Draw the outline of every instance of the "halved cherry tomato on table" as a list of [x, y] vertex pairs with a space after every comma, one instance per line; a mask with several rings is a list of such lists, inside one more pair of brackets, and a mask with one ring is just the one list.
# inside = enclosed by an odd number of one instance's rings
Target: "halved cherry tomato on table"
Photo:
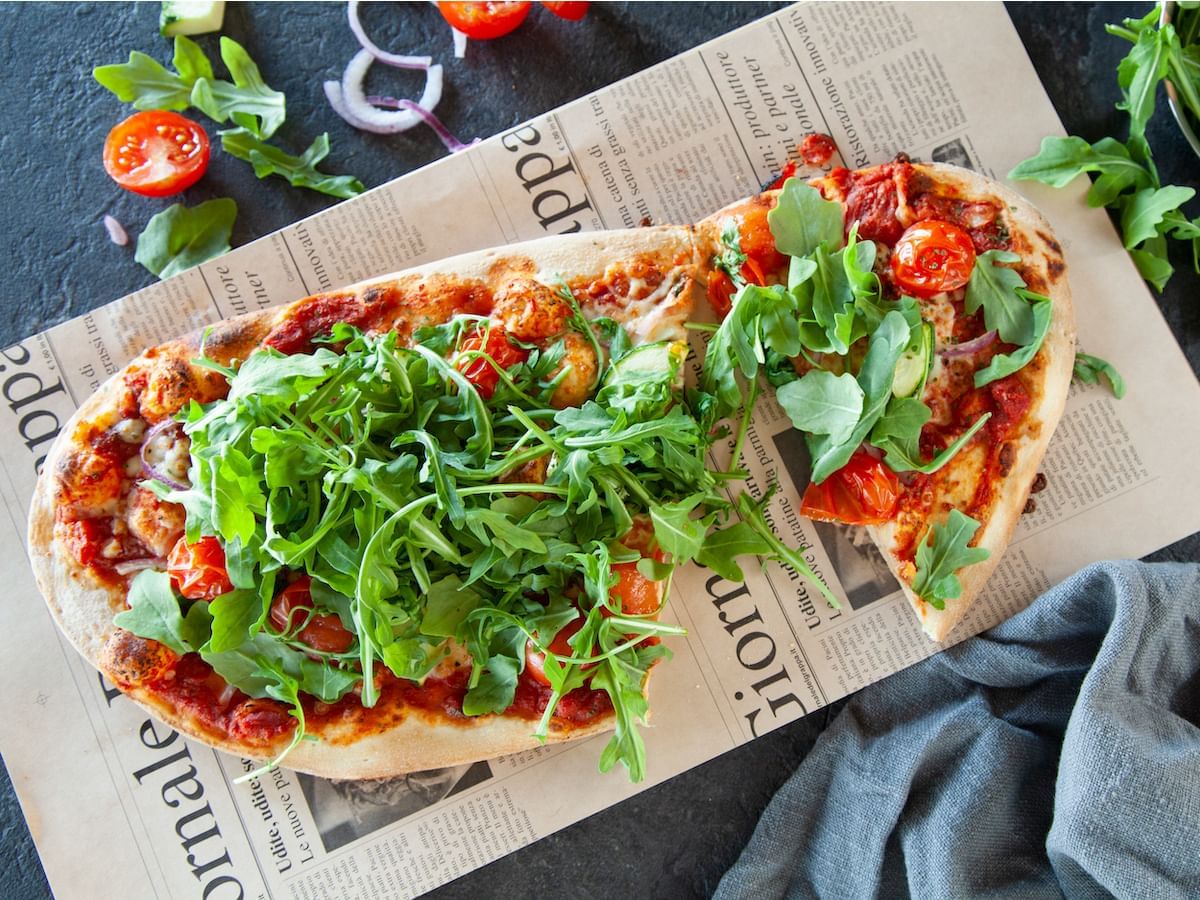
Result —
[[311, 578], [303, 576], [285, 587], [273, 600], [269, 612], [269, 618], [273, 627], [281, 634], [291, 634], [302, 622], [304, 626], [295, 632], [295, 638], [315, 650], [330, 653], [343, 653], [349, 650], [354, 641], [353, 634], [345, 628], [338, 616], [333, 614], [309, 614], [314, 606], [311, 594]]
[[205, 173], [210, 159], [210, 144], [206, 133], [200, 125], [176, 113], [162, 110], [152, 110], [136, 113], [115, 126], [109, 133], [105, 142], [103, 158], [106, 171], [124, 189], [149, 197], [164, 197], [178, 193], [195, 184]]
[[[514, 345], [509, 341], [503, 328], [494, 321], [487, 330], [486, 339], [481, 331], [465, 339], [460, 348], [460, 353], [468, 351], [485, 351], [500, 369], [508, 369], [528, 358], [528, 351]], [[485, 399], [490, 399], [494, 393], [501, 377], [495, 366], [484, 357], [473, 357], [458, 364], [459, 370], [477, 389]]]
[[491, 0], [484, 2], [451, 2], [447, 0], [440, 0], [437, 4], [440, 12], [449, 24], [473, 40], [489, 40], [507, 35], [521, 25], [530, 11], [532, 2], [495, 2]]
[[817, 521], [833, 521], [856, 525], [881, 524], [890, 520], [896, 512], [900, 497], [900, 485], [896, 475], [885, 463], [860, 448], [850, 459], [845, 466], [833, 473], [820, 484], [810, 483], [804, 494], [800, 511], [802, 515]]
[[542, 5], [555, 15], [566, 20], [579, 21], [586, 15], [590, 4], [585, 0], [559, 0], [559, 2], [543, 2]]
[[184, 598], [195, 600], [211, 600], [232, 590], [233, 586], [228, 577], [224, 551], [217, 538], [212, 536], [205, 536], [190, 545], [184, 537], [179, 539], [168, 556], [168, 572], [176, 588]]
[[893, 278], [899, 287], [919, 297], [931, 297], [939, 293], [953, 290], [968, 284], [975, 262], [975, 246], [969, 234], [958, 226], [939, 220], [923, 220], [909, 227], [902, 235], [893, 249], [890, 262]]

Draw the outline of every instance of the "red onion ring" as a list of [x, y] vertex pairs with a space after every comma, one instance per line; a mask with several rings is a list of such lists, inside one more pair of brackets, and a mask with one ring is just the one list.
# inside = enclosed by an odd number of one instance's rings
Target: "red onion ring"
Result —
[[947, 347], [939, 351], [940, 355], [947, 358], [953, 358], [971, 355], [986, 348], [996, 341], [998, 334], [994, 329], [974, 339]]
[[349, 26], [363, 50], [367, 52], [376, 60], [386, 65], [402, 68], [428, 70], [432, 63], [432, 58], [428, 56], [399, 55], [384, 51], [371, 41], [367, 35], [359, 19], [358, 10], [359, 0], [350, 0], [348, 7]]
[[365, 100], [374, 106], [395, 109], [407, 109], [417, 114], [436, 133], [448, 150], [452, 153], [467, 149], [480, 142], [480, 138], [475, 138], [469, 143], [465, 144], [458, 140], [440, 120], [430, 111], [411, 100], [401, 99], [378, 95], [368, 95]]
[[151, 568], [158, 568], [165, 569], [167, 564], [165, 559], [161, 558], [140, 558], [126, 560], [119, 562], [114, 565], [114, 570], [120, 575], [125, 575]]
[[[422, 118], [410, 109], [393, 111], [376, 109], [367, 100], [364, 87], [365, 78], [374, 58], [369, 51], [360, 50], [348, 64], [340, 82], [328, 81], [324, 83], [325, 94], [335, 112], [352, 126], [372, 133], [393, 134], [407, 130], [422, 122]], [[426, 71], [425, 89], [417, 105], [431, 111], [441, 99], [443, 76], [442, 65], [432, 65]]]
[[128, 234], [120, 222], [113, 216], [106, 214], [103, 218], [103, 223], [111, 242], [119, 246], [127, 246], [129, 242]]
[[465, 58], [465, 55], [468, 39], [467, 35], [463, 32], [452, 26], [451, 27], [453, 41], [454, 53], [454, 57], [460, 59]]
[[176, 490], [187, 490], [189, 485], [172, 478], [160, 471], [148, 460], [147, 455], [149, 445], [154, 438], [172, 426], [178, 427], [179, 423], [172, 419], [168, 418], [152, 427], [145, 437], [140, 450], [140, 458], [142, 465], [142, 473], [149, 478], [160, 482]]

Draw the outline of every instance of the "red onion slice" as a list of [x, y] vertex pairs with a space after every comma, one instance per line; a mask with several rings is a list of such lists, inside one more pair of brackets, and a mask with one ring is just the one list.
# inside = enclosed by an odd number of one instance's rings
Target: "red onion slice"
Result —
[[372, 95], [366, 97], [367, 102], [376, 107], [383, 107], [393, 109], [406, 109], [416, 113], [438, 136], [450, 152], [455, 153], [469, 148], [480, 142], [480, 138], [475, 138], [469, 143], [465, 144], [458, 140], [440, 120], [430, 111], [411, 100], [394, 98], [386, 96]]
[[360, 21], [358, 13], [359, 0], [351, 0], [348, 4], [348, 15], [350, 27], [361, 47], [375, 59], [384, 64], [401, 68], [428, 70], [432, 63], [432, 58], [428, 56], [399, 55], [384, 51], [368, 38]]
[[947, 347], [939, 351], [940, 355], [947, 358], [953, 358], [971, 355], [986, 348], [996, 341], [998, 336], [996, 330], [991, 330], [980, 336], [968, 341]]
[[165, 570], [167, 565], [166, 560], [162, 558], [138, 558], [119, 562], [114, 565], [114, 570], [120, 575], [125, 575], [140, 571], [147, 569], [158, 568]]
[[[377, 134], [394, 134], [410, 129], [423, 121], [421, 117], [410, 109], [392, 111], [374, 108], [367, 100], [364, 87], [365, 77], [375, 58], [367, 50], [360, 50], [352, 59], [343, 74], [341, 82], [328, 81], [324, 83], [325, 94], [335, 112], [354, 127]], [[443, 80], [443, 70], [441, 65], [432, 65], [426, 71], [426, 81], [423, 93], [417, 104], [426, 110], [432, 110], [441, 99]]]
[[160, 434], [172, 427], [178, 427], [179, 423], [172, 419], [168, 418], [157, 424], [145, 435], [140, 451], [140, 457], [142, 464], [142, 474], [149, 478], [158, 481], [175, 490], [187, 490], [190, 485], [180, 482], [161, 471], [147, 459], [148, 448], [152, 440]]
[[129, 242], [128, 234], [122, 225], [117, 219], [110, 215], [106, 214], [103, 218], [103, 223], [111, 242], [119, 246], [127, 246]]

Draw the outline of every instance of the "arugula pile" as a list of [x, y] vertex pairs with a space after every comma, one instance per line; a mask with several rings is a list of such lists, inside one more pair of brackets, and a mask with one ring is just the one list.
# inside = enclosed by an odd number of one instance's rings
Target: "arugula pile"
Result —
[[[949, 461], [983, 427], [991, 414], [981, 417], [931, 460], [922, 458], [920, 432], [933, 413], [920, 397], [935, 362], [932, 326], [922, 321], [919, 301], [909, 295], [887, 300], [875, 271], [876, 244], [859, 240], [854, 226], [844, 240], [841, 204], [825, 200], [816, 188], [790, 178], [767, 219], [778, 250], [791, 256], [787, 283], [765, 287], [746, 283], [740, 272], [745, 259], [733, 224], [722, 230], [722, 249], [713, 263], [728, 274], [737, 288], [730, 313], [709, 341], [700, 380], [701, 406], [711, 422], [742, 410], [742, 425], [735, 447], [739, 448], [755, 398], [760, 368], [776, 389], [776, 399], [796, 428], [803, 432], [812, 463], [812, 481], [818, 485], [844, 466], [864, 441], [882, 452], [885, 463], [896, 472], [935, 472]], [[1020, 260], [1015, 254], [989, 250], [977, 258], [964, 298], [968, 314], [982, 310], [986, 327], [1016, 349], [996, 356], [974, 376], [978, 388], [1018, 371], [1037, 354], [1051, 323], [1051, 299], [1028, 290], [1018, 272], [1007, 266]], [[959, 513], [974, 529], [934, 529], [932, 549], [918, 554], [914, 591], [938, 608], [962, 590], [942, 564], [987, 552], [965, 547], [979, 523]], [[801, 375], [791, 361], [798, 356], [807, 364]]]
[[1158, 85], [1168, 75], [1194, 113], [1200, 114], [1200, 45], [1193, 44], [1200, 19], [1192, 15], [1183, 39], [1171, 23], [1158, 28], [1159, 10], [1157, 5], [1141, 19], [1125, 19], [1121, 26], [1107, 25], [1106, 31], [1131, 42], [1134, 46], [1118, 67], [1118, 82], [1124, 98], [1117, 106], [1129, 114], [1129, 136], [1125, 144], [1109, 136], [1091, 144], [1078, 136], [1043, 138], [1039, 154], [1020, 162], [1009, 174], [1009, 178], [1039, 181], [1060, 189], [1084, 172], [1098, 175], [1087, 194], [1088, 205], [1117, 210], [1124, 244], [1143, 278], [1161, 293], [1174, 270], [1168, 259], [1167, 238], [1191, 242], [1194, 267], [1200, 273], [1200, 217], [1188, 219], [1181, 207], [1195, 195], [1194, 188], [1161, 184], [1144, 131], [1154, 112]]
[[[314, 353], [285, 356], [268, 349], [254, 352], [236, 371], [202, 359], [230, 379], [228, 398], [203, 406], [194, 403], [179, 415], [191, 443], [190, 489], [179, 491], [148, 482], [161, 498], [184, 505], [188, 541], [215, 534], [224, 546], [232, 591], [208, 603], [183, 601], [160, 571], [139, 573], [117, 624], [183, 652], [196, 651], [229, 683], [252, 697], [272, 697], [292, 706], [298, 742], [304, 733], [301, 693], [332, 703], [360, 684], [365, 707], [378, 702], [375, 673], [384, 667], [397, 677], [421, 682], [441, 660], [449, 636], [467, 649], [473, 663], [462, 710], [469, 716], [503, 711], [512, 704], [529, 640], [546, 653], [544, 670], [553, 690], [536, 734], [543, 737], [561, 697], [582, 685], [607, 692], [616, 711], [617, 729], [601, 759], [602, 771], [621, 761], [635, 780], [644, 775], [644, 748], [635, 724], [647, 711], [641, 688], [650, 665], [668, 651], [653, 638], [682, 633], [680, 628], [621, 611], [613, 565], [634, 562], [649, 579], [668, 580], [674, 568], [695, 559], [739, 580], [738, 556], [775, 558], [813, 577], [799, 552], [783, 546], [749, 496], [730, 502], [725, 492], [728, 477], [705, 466], [713, 438], [681, 394], [682, 345], [658, 344], [631, 349], [626, 333], [610, 319], [575, 321], [606, 358], [594, 399], [577, 408], [554, 410], [549, 401], [565, 374], [562, 340], [505, 370], [492, 397], [485, 398], [458, 368], [477, 358], [496, 363], [485, 351], [464, 349], [464, 341], [488, 328], [486, 319], [460, 315], [446, 324], [419, 330], [412, 347], [397, 346], [395, 333], [371, 338], [342, 323]], [[317, 612], [336, 615], [356, 639], [346, 653], [319, 653], [269, 624], [269, 606], [290, 572], [310, 574]], [[649, 559], [621, 542], [646, 517], [667, 562]], [[573, 620], [582, 622], [566, 657], [547, 650], [556, 633]], [[539, 462], [546, 463], [545, 481], [520, 474]]]

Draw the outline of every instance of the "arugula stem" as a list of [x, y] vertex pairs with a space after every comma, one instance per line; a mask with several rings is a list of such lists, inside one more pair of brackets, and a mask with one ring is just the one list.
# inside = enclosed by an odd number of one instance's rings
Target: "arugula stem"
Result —
[[731, 474], [738, 470], [738, 464], [741, 458], [743, 445], [753, 413], [754, 406], [759, 392], [759, 382], [757, 375], [750, 380], [749, 389], [739, 427], [733, 451], [726, 474]]

